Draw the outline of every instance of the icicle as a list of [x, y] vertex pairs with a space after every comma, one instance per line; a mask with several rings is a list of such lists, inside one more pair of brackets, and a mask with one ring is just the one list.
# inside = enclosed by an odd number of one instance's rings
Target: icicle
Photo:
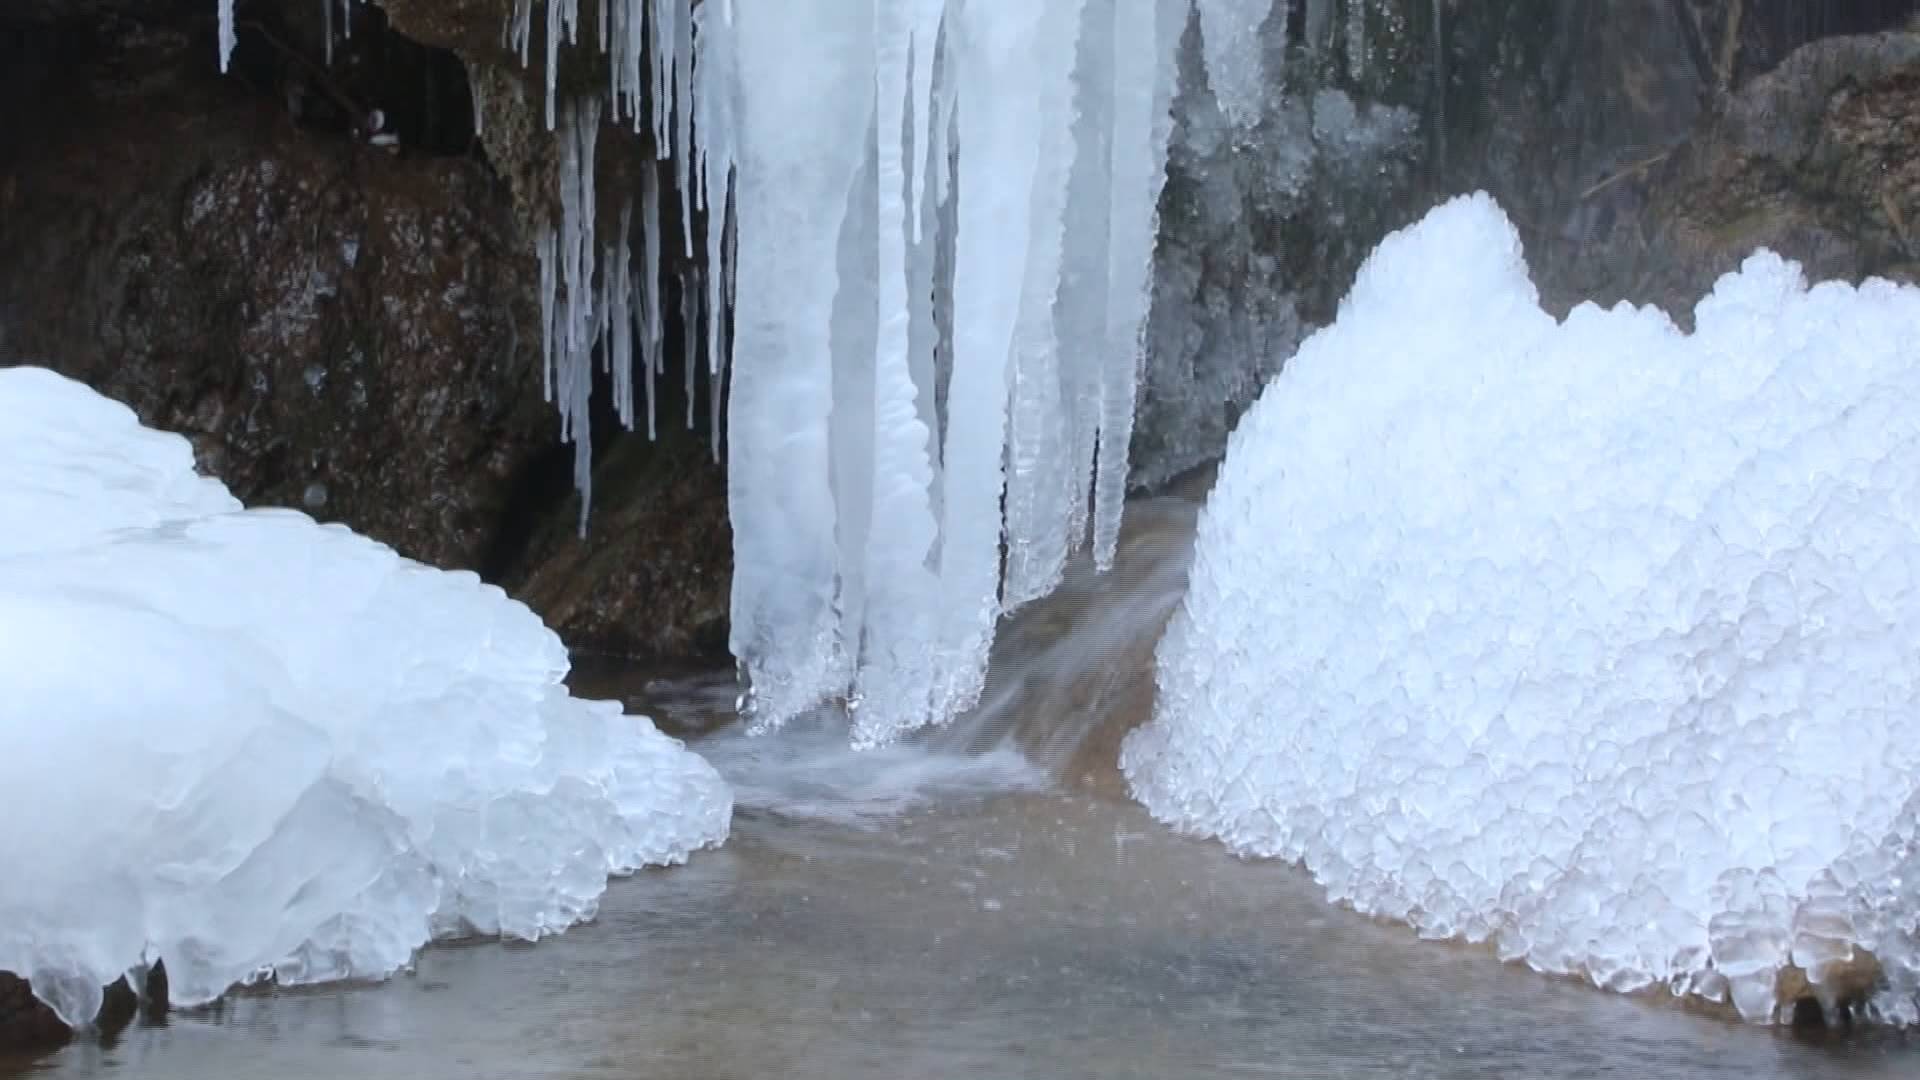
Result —
[[847, 195], [863, 156], [875, 81], [869, 7], [846, 0], [739, 0], [732, 36], [740, 73], [737, 288], [732, 377], [728, 402], [728, 490], [735, 549], [730, 646], [749, 672], [751, 690], [743, 709], [756, 725], [777, 724], [841, 692], [846, 684], [833, 598], [840, 557], [834, 545], [836, 509], [828, 478], [833, 365], [830, 326], [837, 283], [832, 272]]
[[631, 233], [633, 225], [633, 204], [630, 197], [622, 203], [616, 240], [606, 271], [614, 276], [616, 286], [607, 316], [612, 337], [610, 366], [615, 388], [617, 411], [623, 427], [632, 431], [635, 425], [633, 382], [634, 347], [634, 280], [631, 251]]
[[[710, 437], [713, 460], [718, 464], [722, 459], [723, 404], [726, 400], [726, 367], [718, 360], [721, 355], [731, 355], [731, 343], [725, 321], [716, 321], [714, 325], [720, 341], [710, 373]], [[736, 216], [731, 212], [726, 215], [724, 238], [725, 261], [719, 265], [729, 268], [738, 267], [738, 226]], [[737, 310], [737, 276], [728, 275], [725, 284], [725, 304], [728, 310]], [[723, 200], [723, 205], [733, 206]]]
[[516, 0], [512, 16], [507, 26], [507, 47], [517, 54], [523, 69], [530, 65], [531, 14], [531, 0]]
[[[876, 375], [884, 359], [877, 334], [888, 314], [881, 306], [878, 261], [883, 226], [875, 211], [879, 203], [876, 137], [870, 128], [857, 178], [845, 198], [837, 242], [837, 287], [830, 324], [832, 399], [828, 426], [830, 481], [834, 510], [834, 544], [838, 565], [835, 600], [837, 651], [851, 665], [861, 660], [867, 609], [868, 566], [874, 553], [874, 495], [877, 471]], [[868, 744], [875, 713], [856, 707], [852, 714], [856, 744]], [[887, 45], [877, 24], [878, 46], [873, 55], [882, 92], [889, 82]], [[842, 695], [867, 672], [858, 669], [840, 676]], [[884, 19], [886, 6], [874, 3], [868, 10]], [[860, 702], [856, 693], [848, 701]]]
[[1236, 124], [1246, 128], [1258, 121], [1267, 80], [1261, 31], [1274, 5], [1274, 0], [1197, 0], [1208, 83], [1225, 114]]
[[[1006, 559], [1001, 604], [1009, 610], [1052, 591], [1062, 577], [1069, 548], [1069, 524], [1078, 476], [1069, 473], [1068, 427], [1061, 423], [1064, 406], [1054, 316], [1063, 265], [1063, 231], [1071, 167], [1075, 154], [1072, 127], [1072, 62], [1051, 70], [1036, 102], [1040, 154], [1035, 173], [1025, 277], [1011, 356], [1005, 508]], [[1082, 3], [1063, 0], [1050, 4], [1040, 32], [1047, 48], [1073, 58], [1080, 31]]]
[[354, 0], [340, 0], [341, 10], [343, 18], [343, 37], [350, 41], [352, 37], [352, 12], [351, 8]]
[[237, 38], [234, 25], [235, 19], [234, 6], [235, 0], [218, 0], [218, 43], [220, 70], [224, 75], [229, 69], [231, 56], [237, 44]]
[[698, 273], [690, 262], [681, 273], [680, 298], [685, 379], [686, 406], [685, 411], [687, 428], [692, 430], [696, 413], [696, 374], [699, 369], [699, 336], [698, 331], [700, 286]]
[[[928, 197], [923, 186], [910, 211], [914, 216], [914, 238], [908, 254], [909, 371], [915, 390], [916, 415], [928, 433], [929, 470], [928, 499], [931, 506], [942, 505], [939, 453], [944, 440], [937, 409], [938, 385], [936, 358], [941, 340], [942, 325], [936, 314], [936, 281], [943, 299], [950, 300], [949, 277], [936, 274], [942, 237], [941, 226], [948, 202]], [[916, 80], [924, 64], [929, 94], [923, 98], [916, 85], [916, 108], [929, 115], [917, 115], [911, 130], [915, 138], [913, 150], [917, 182], [924, 184], [927, 171], [944, 161], [948, 146], [944, 130], [931, 121], [933, 88], [950, 78], [951, 64], [945, 45], [948, 36], [940, 31], [930, 42], [916, 36]], [[936, 534], [929, 556], [929, 565], [937, 565], [939, 538]]]
[[732, 30], [724, 5], [704, 3], [694, 10], [696, 55], [692, 104], [698, 141], [695, 151], [699, 166], [698, 190], [706, 216], [704, 223], [708, 297], [706, 302], [708, 371], [717, 384], [726, 350], [722, 324], [731, 303], [722, 294], [730, 278], [721, 268], [734, 265], [723, 249], [729, 226], [729, 205], [736, 151], [734, 106], [735, 94]]
[[1112, 140], [1114, 205], [1111, 233], [1107, 348], [1101, 398], [1103, 415], [1095, 486], [1094, 557], [1097, 568], [1109, 569], [1116, 549], [1125, 493], [1136, 390], [1142, 355], [1158, 197], [1164, 177], [1166, 114], [1171, 95], [1172, 67], [1164, 22], [1156, 0], [1120, 0], [1115, 16], [1115, 109]]
[[1075, 550], [1087, 541], [1091, 511], [1088, 499], [1096, 464], [1096, 451], [1102, 419], [1103, 370], [1107, 349], [1111, 229], [1113, 206], [1113, 160], [1108, 148], [1114, 116], [1114, 4], [1107, 2], [1085, 5], [1076, 70], [1076, 114], [1072, 133], [1076, 152], [1068, 188], [1061, 281], [1055, 312], [1064, 402], [1065, 470], [1072, 481], [1072, 496], [1067, 503], [1067, 536]]
[[[674, 24], [676, 37], [672, 75], [674, 98], [675, 145], [678, 149], [674, 155], [676, 180], [680, 197], [684, 255], [690, 261], [694, 255], [692, 199], [693, 186], [692, 173], [696, 155], [692, 148], [693, 109], [689, 100], [692, 89], [693, 23], [690, 11], [682, 10], [676, 13]], [[675, 0], [683, 5], [688, 0]]]
[[912, 66], [911, 116], [914, 127], [911, 189], [907, 203], [907, 212], [912, 223], [912, 239], [916, 245], [922, 241], [922, 225], [924, 216], [921, 211], [930, 146], [935, 122], [933, 96], [936, 55], [941, 45], [946, 0], [915, 0], [910, 35]]
[[[590, 96], [568, 104], [560, 115], [558, 176], [561, 211], [559, 225], [545, 229], [539, 245], [543, 334], [543, 389], [560, 411], [562, 439], [575, 445], [574, 476], [582, 501], [580, 528], [583, 536], [591, 504], [591, 434], [590, 399], [593, 383], [592, 350], [625, 313], [607, 309], [624, 303], [623, 288], [616, 279], [624, 270], [620, 240], [595, 289], [595, 158], [602, 107], [599, 98]], [[564, 287], [564, 303], [556, 294]]]
[[640, 9], [641, 0], [602, 0], [604, 10], [608, 12], [609, 57], [608, 66], [613, 120], [617, 123], [624, 117], [631, 122], [635, 133], [640, 132], [641, 62], [644, 53], [643, 20]]
[[661, 263], [661, 233], [663, 226], [656, 168], [650, 163], [641, 169], [643, 248], [643, 276], [645, 288], [642, 310], [641, 350], [645, 379], [648, 436], [650, 440], [657, 438], [656, 374], [661, 370], [664, 338]]
[[556, 88], [559, 63], [559, 46], [563, 34], [570, 45], [577, 44], [578, 14], [578, 0], [546, 0], [547, 19], [546, 98], [546, 124], [549, 131], [555, 130]]
[[556, 363], [555, 352], [554, 320], [556, 307], [557, 273], [556, 267], [558, 239], [557, 230], [550, 227], [544, 229], [536, 242], [540, 281], [543, 381], [543, 400], [550, 403], [554, 400], [554, 371]]
[[676, 152], [671, 132], [674, 74], [677, 68], [676, 52], [680, 41], [678, 25], [680, 10], [688, 0], [650, 0], [651, 20], [651, 61], [653, 130], [658, 156], [664, 160]]
[[331, 67], [333, 58], [335, 33], [334, 28], [334, 0], [320, 0], [323, 19], [324, 58], [326, 66]]

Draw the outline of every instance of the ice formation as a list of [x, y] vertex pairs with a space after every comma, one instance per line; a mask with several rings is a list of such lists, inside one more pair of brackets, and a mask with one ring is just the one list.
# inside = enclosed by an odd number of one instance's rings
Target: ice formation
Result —
[[506, 45], [530, 65], [536, 11], [544, 12], [545, 122], [555, 134], [559, 198], [538, 243], [546, 385], [574, 445], [584, 530], [591, 485], [590, 406], [596, 353], [616, 390], [618, 416], [631, 426], [635, 363], [653, 431], [653, 386], [661, 373], [660, 191], [654, 175], [641, 178], [642, 267], [633, 268], [632, 212], [620, 210], [620, 236], [598, 242], [595, 148], [604, 117], [648, 127], [660, 157], [672, 161], [685, 254], [704, 253], [705, 272], [682, 279], [679, 295], [690, 333], [702, 322], [717, 423], [724, 356], [732, 360], [727, 392], [728, 487], [735, 542], [731, 644], [752, 686], [746, 708], [761, 725], [774, 725], [824, 702], [846, 701], [863, 744], [952, 717], [975, 701], [997, 615], [1054, 587], [1069, 552], [1089, 544], [1102, 566], [1111, 561], [1125, 491], [1157, 209], [1169, 133], [1175, 50], [1187, 0], [1063, 0], [1041, 4], [963, 3], [957, 0], [605, 0], [598, 12], [599, 49], [607, 55], [608, 95], [561, 100], [558, 67], [581, 37], [580, 0], [516, 0], [503, 26]]
[[1262, 30], [1275, 5], [1273, 0], [1197, 0], [1208, 81], [1222, 109], [1238, 126], [1249, 127], [1257, 122], [1270, 78], [1265, 65]]
[[243, 511], [219, 483], [196, 476], [186, 440], [140, 427], [130, 411], [48, 371], [11, 367], [0, 377], [0, 723], [0, 867], [0, 969], [20, 973], [70, 1023], [90, 1022], [107, 982], [163, 957], [177, 1003], [206, 1002], [236, 983], [271, 976], [286, 984], [387, 975], [431, 937], [468, 931], [535, 938], [591, 916], [609, 874], [674, 862], [726, 835], [731, 799], [708, 764], [616, 705], [568, 697], [564, 648], [530, 611], [471, 575], [424, 568], [357, 534], [289, 511]]
[[1778, 973], [1795, 963], [1824, 994], [1858, 947], [1876, 955], [1887, 980], [1873, 1007], [1890, 1022], [1920, 1016], [1920, 289], [1879, 282], [1806, 286], [1798, 266], [1759, 252], [1701, 302], [1690, 335], [1653, 309], [1579, 307], [1562, 323], [1540, 310], [1513, 228], [1485, 195], [1453, 201], [1376, 249], [1332, 326], [1309, 339], [1240, 424], [1200, 524], [1190, 592], [1158, 652], [1158, 713], [1124, 745], [1123, 766], [1138, 797], [1161, 819], [1247, 854], [1301, 860], [1337, 900], [1414, 925], [1423, 936], [1493, 941], [1504, 956], [1623, 991], [1654, 987], [1731, 1002], [1749, 1019], [1771, 1015]]
[[730, 508], [736, 535], [732, 644], [751, 681], [756, 720], [776, 724], [821, 702], [844, 697], [855, 710], [855, 739], [870, 743], [958, 713], [978, 696], [988, 643], [1002, 603], [1001, 540], [1008, 550], [1007, 605], [1050, 589], [1070, 547], [1087, 541], [1109, 558], [1123, 490], [1158, 190], [1167, 136], [1174, 38], [1186, 6], [1170, 0], [1022, 5], [742, 1], [724, 33], [696, 38], [696, 72], [724, 40], [727, 69], [752, 74], [730, 84], [728, 146], [736, 171], [735, 311], [728, 427]]

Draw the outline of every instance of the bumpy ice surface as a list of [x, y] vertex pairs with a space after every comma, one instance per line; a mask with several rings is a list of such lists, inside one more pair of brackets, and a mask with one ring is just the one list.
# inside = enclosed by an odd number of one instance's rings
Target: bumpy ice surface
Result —
[[127, 409], [40, 368], [0, 369], [0, 763], [0, 969], [20, 973], [70, 1023], [91, 1020], [105, 982], [162, 957], [176, 1002], [205, 1002], [237, 982], [269, 974], [286, 983], [387, 975], [432, 936], [469, 931], [536, 938], [592, 915], [609, 874], [676, 861], [726, 835], [731, 799], [707, 763], [613, 704], [572, 700], [560, 682], [568, 663], [562, 645], [529, 610], [468, 574], [431, 570], [347, 530], [286, 511], [244, 511], [218, 483], [195, 476], [185, 440], [142, 428]]
[[1513, 228], [1488, 198], [1458, 199], [1379, 246], [1332, 325], [1308, 341], [1241, 424], [1201, 521], [1190, 593], [1158, 652], [1159, 711], [1125, 746], [1122, 763], [1138, 797], [1160, 818], [1247, 854], [1301, 860], [1335, 898], [1441, 938], [1492, 939], [1503, 955], [1625, 992], [1655, 986], [1732, 1002], [1752, 1020], [1772, 1014], [1777, 973], [1796, 963], [1830, 996], [1859, 946], [1876, 953], [1887, 979], [1872, 1008], [1893, 1023], [1920, 1020], [1920, 293], [1883, 282], [1807, 287], [1796, 265], [1760, 252], [1699, 304], [1691, 336], [1653, 309], [1581, 307], [1559, 324], [1539, 308]]

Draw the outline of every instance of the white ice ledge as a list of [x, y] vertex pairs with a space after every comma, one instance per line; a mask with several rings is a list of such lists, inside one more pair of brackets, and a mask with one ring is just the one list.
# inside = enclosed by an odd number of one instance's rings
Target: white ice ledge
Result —
[[91, 1020], [106, 982], [159, 957], [177, 1003], [206, 1002], [236, 983], [271, 975], [286, 984], [389, 975], [432, 937], [471, 932], [537, 938], [592, 916], [609, 875], [678, 861], [726, 836], [732, 801], [713, 769], [641, 718], [567, 695], [565, 649], [528, 609], [470, 574], [434, 571], [354, 533], [283, 510], [244, 511], [218, 483], [195, 476], [185, 440], [140, 427], [127, 409], [41, 368], [0, 369], [0, 800], [0, 969], [19, 973], [70, 1023]]

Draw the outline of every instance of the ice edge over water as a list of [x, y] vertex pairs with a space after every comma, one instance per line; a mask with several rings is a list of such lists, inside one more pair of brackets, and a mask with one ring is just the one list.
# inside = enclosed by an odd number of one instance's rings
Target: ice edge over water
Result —
[[1136, 795], [1159, 819], [1248, 855], [1300, 860], [1338, 902], [1409, 923], [1425, 937], [1492, 941], [1503, 956], [1620, 991], [1662, 988], [1730, 1003], [1752, 1021], [1773, 1016], [1781, 971], [1796, 964], [1830, 1005], [1871, 949], [1885, 977], [1871, 1011], [1896, 1025], [1920, 1021], [1920, 328], [1920, 290], [1877, 281], [1807, 287], [1798, 266], [1761, 251], [1701, 302], [1691, 336], [1654, 309], [1580, 307], [1559, 323], [1540, 309], [1514, 229], [1488, 197], [1461, 197], [1379, 245], [1332, 325], [1306, 342], [1239, 426], [1200, 523], [1190, 591], [1157, 653], [1157, 716], [1125, 742], [1122, 764]]
[[388, 976], [432, 937], [476, 932], [534, 939], [593, 916], [609, 875], [678, 861], [726, 836], [732, 801], [714, 769], [641, 718], [567, 695], [565, 649], [530, 611], [471, 574], [432, 570], [346, 529], [283, 510], [244, 511], [218, 482], [196, 476], [186, 440], [140, 427], [130, 411], [41, 368], [0, 371], [0, 656], [0, 821], [0, 859], [9, 883], [0, 898], [0, 969], [19, 973], [71, 1025], [91, 1021], [106, 983], [156, 958], [165, 960], [175, 1002], [205, 1003], [235, 984], [270, 976], [288, 984]]

